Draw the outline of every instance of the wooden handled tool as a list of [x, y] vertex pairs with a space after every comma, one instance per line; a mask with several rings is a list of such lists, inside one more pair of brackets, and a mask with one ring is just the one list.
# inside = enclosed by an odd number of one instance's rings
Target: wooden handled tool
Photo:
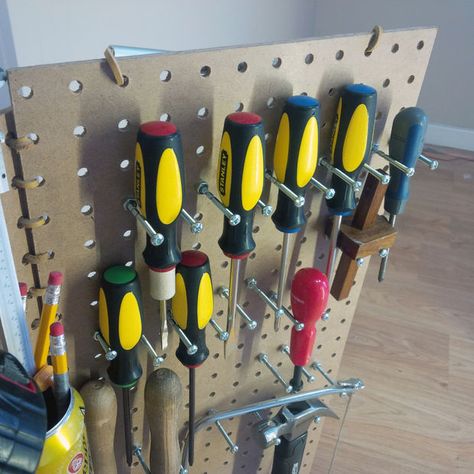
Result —
[[85, 421], [94, 469], [98, 473], [117, 474], [117, 469], [114, 450], [114, 439], [117, 414], [117, 402], [115, 392], [111, 385], [107, 382], [103, 380], [90, 380], [81, 388], [80, 392], [85, 404], [86, 411], [85, 416]]
[[145, 409], [151, 433], [150, 464], [151, 474], [178, 474], [181, 463], [178, 436], [178, 422], [182, 409], [182, 388], [180, 380], [176, 373], [166, 368], [160, 368], [151, 373], [148, 378], [145, 387]]

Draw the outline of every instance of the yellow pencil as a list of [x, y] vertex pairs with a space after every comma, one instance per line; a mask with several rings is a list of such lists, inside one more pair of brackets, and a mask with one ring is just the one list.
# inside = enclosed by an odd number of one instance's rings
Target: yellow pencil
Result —
[[50, 328], [51, 352], [53, 371], [53, 390], [58, 411], [58, 417], [61, 417], [65, 412], [69, 403], [69, 396], [70, 388], [66, 347], [63, 325], [59, 322], [54, 322]]

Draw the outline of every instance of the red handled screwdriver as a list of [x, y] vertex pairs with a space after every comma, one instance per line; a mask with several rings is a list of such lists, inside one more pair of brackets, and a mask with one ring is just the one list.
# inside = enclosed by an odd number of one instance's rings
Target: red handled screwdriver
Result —
[[316, 336], [316, 324], [323, 314], [326, 308], [329, 296], [329, 284], [326, 275], [314, 268], [303, 268], [296, 273], [291, 285], [291, 303], [294, 316], [298, 321], [304, 323], [304, 328], [300, 331], [296, 331], [295, 327], [292, 328], [290, 344], [290, 358], [294, 365], [294, 372], [293, 377], [290, 382], [295, 392], [301, 390], [302, 386], [302, 369], [308, 364], [312, 354]]
[[199, 367], [207, 359], [209, 352], [206, 343], [205, 328], [211, 318], [213, 311], [213, 291], [209, 259], [205, 253], [197, 251], [183, 251], [181, 261], [176, 268], [176, 293], [172, 300], [172, 311], [174, 320], [188, 338], [198, 348], [195, 353], [189, 354], [186, 347], [181, 340], [176, 353], [177, 358], [184, 366], [189, 368], [189, 453], [189, 464], [193, 465], [194, 451], [195, 387], [195, 368]]

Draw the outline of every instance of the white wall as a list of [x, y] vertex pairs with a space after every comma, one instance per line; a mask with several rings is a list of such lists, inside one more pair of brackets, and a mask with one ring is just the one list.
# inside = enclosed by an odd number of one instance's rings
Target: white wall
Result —
[[438, 26], [439, 30], [429, 67], [421, 93], [419, 104], [427, 112], [431, 123], [443, 125], [430, 128], [427, 140], [432, 143], [469, 148], [474, 150], [474, 96], [473, 92], [474, 76], [474, 0], [467, 0], [316, 0], [315, 36], [368, 31], [376, 24], [382, 25], [385, 29], [392, 29], [416, 26]]
[[[298, 0], [294, 2], [286, 0], [80, 0], [0, 0], [0, 65], [10, 67], [17, 65], [24, 66], [103, 57], [103, 52], [108, 44], [119, 44], [171, 50], [181, 50], [261, 42], [278, 41], [314, 36], [315, 0]], [[8, 61], [4, 61], [4, 55], [9, 55]], [[15, 46], [12, 51], [12, 38]]]

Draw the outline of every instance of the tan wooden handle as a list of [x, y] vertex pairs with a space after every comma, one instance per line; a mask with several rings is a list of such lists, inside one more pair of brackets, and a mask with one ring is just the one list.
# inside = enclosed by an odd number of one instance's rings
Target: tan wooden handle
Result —
[[117, 467], [114, 450], [114, 438], [117, 415], [117, 403], [115, 391], [108, 382], [101, 380], [91, 380], [84, 385], [80, 391], [84, 401], [86, 410], [85, 420], [94, 472], [98, 473], [117, 474]]
[[160, 368], [151, 373], [147, 380], [145, 388], [145, 409], [151, 433], [150, 466], [151, 474], [178, 474], [180, 466], [180, 452], [178, 438], [178, 422], [182, 408], [182, 387], [179, 378], [175, 372], [166, 368]]

